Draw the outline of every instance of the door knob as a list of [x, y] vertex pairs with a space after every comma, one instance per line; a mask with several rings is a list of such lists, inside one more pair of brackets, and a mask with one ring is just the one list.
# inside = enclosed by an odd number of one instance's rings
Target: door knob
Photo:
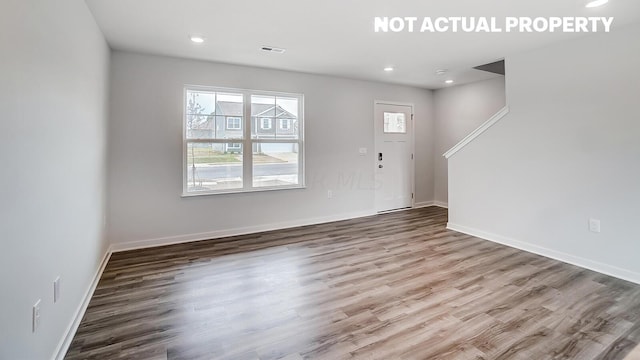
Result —
[[378, 165], [379, 168], [383, 168], [383, 165]]

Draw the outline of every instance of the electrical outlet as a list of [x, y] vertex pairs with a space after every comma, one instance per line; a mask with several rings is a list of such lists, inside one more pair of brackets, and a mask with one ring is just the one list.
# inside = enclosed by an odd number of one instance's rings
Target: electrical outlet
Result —
[[40, 299], [33, 305], [32, 314], [32, 332], [36, 332], [40, 322], [40, 307], [41, 299]]
[[55, 304], [60, 298], [60, 282], [61, 280], [59, 275], [54, 281], [53, 285], [55, 286], [53, 288], [54, 292], [53, 299]]
[[589, 219], [589, 230], [592, 232], [596, 233], [600, 233], [601, 231], [600, 219]]
[[327, 197], [328, 199], [332, 199], [333, 198], [333, 194], [332, 190], [328, 190], [327, 193]]

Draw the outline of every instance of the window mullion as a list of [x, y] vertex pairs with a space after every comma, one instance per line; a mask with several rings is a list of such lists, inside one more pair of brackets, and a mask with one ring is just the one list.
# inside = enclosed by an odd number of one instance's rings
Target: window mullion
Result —
[[252, 160], [253, 148], [251, 140], [251, 97], [250, 93], [243, 93], [244, 97], [243, 122], [244, 128], [243, 153], [243, 185], [244, 189], [249, 189], [253, 188], [253, 169]]

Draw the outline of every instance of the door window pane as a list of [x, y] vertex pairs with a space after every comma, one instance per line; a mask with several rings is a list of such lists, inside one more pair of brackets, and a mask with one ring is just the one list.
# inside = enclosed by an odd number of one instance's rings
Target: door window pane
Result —
[[299, 153], [298, 143], [253, 143], [253, 187], [271, 187], [291, 185], [299, 185], [299, 169], [298, 165]]
[[404, 113], [394, 113], [384, 112], [384, 133], [406, 133], [406, 118]]
[[207, 191], [216, 190], [237, 189], [243, 187], [242, 147], [242, 143], [187, 143], [187, 188], [189, 192]]

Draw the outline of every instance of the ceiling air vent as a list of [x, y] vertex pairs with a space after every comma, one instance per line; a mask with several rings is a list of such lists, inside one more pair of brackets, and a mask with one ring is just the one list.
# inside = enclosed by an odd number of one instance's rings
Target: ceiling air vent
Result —
[[285, 52], [286, 50], [282, 48], [273, 47], [269, 46], [262, 46], [261, 49], [263, 51], [268, 52], [281, 54]]

